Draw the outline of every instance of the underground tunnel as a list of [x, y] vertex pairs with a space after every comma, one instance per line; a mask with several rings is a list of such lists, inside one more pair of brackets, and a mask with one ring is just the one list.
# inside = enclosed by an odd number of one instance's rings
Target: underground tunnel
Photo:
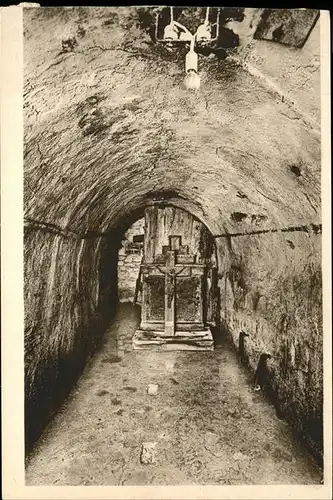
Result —
[[[185, 47], [161, 43], [154, 19], [169, 23], [170, 8], [152, 7], [81, 8], [24, 8], [24, 135], [25, 430], [29, 485], [55, 481], [65, 484], [137, 484], [250, 484], [256, 481], [320, 483], [323, 454], [323, 358], [321, 259], [321, 184], [319, 19], [316, 12], [306, 9], [300, 22], [293, 10], [294, 25], [283, 10], [285, 31], [275, 31], [282, 24], [263, 9], [221, 9], [188, 8], [180, 8], [173, 13], [178, 24], [194, 31], [205, 17], [219, 33], [212, 48], [203, 44], [198, 52], [200, 89], [183, 86]], [[160, 450], [160, 469], [153, 474], [140, 460], [140, 447], [153, 442]], [[252, 447], [260, 459], [259, 474], [253, 472]], [[132, 473], [120, 473], [124, 459]], [[36, 464], [39, 456], [49, 467]], [[81, 433], [82, 448], [74, 439]], [[188, 430], [194, 437], [186, 445]], [[175, 447], [169, 449], [165, 435]]]

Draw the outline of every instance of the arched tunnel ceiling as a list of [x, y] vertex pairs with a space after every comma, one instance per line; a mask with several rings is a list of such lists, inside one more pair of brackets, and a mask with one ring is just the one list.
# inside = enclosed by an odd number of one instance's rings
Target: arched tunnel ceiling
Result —
[[[202, 57], [199, 61], [202, 78], [201, 90], [194, 94], [182, 87], [184, 58], [166, 54], [158, 44], [154, 44], [140, 25], [137, 8], [25, 9], [25, 90], [25, 213], [30, 219], [52, 223], [79, 233], [91, 230], [104, 231], [116, 226], [134, 211], [154, 198], [170, 198], [182, 208], [186, 208], [206, 223], [213, 233], [268, 229], [300, 224], [319, 223], [320, 217], [320, 136], [298, 114], [257, 79], [232, 60]], [[63, 52], [61, 42], [69, 36], [76, 36], [77, 43], [72, 52]]]

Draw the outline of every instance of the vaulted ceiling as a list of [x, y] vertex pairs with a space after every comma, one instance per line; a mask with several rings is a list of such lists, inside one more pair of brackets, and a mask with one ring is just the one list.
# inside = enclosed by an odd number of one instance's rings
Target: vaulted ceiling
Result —
[[[105, 231], [131, 220], [135, 212], [152, 200], [166, 200], [190, 211], [206, 223], [213, 233], [267, 229], [320, 222], [320, 135], [318, 129], [278, 95], [231, 57], [220, 58], [215, 55], [199, 57], [202, 85], [198, 92], [189, 92], [182, 84], [184, 73], [184, 58], [176, 54], [168, 54], [149, 37], [136, 8], [101, 9], [25, 9], [25, 89], [25, 215], [31, 220], [52, 224], [82, 234], [88, 231]], [[76, 43], [71, 48], [61, 42], [75, 36]]]

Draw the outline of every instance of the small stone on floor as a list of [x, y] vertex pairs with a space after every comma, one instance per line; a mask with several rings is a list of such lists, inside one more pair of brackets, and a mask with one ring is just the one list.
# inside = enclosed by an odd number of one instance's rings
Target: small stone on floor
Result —
[[142, 448], [141, 453], [140, 460], [142, 464], [152, 464], [156, 462], [156, 442], [146, 442], [142, 444]]
[[148, 395], [156, 395], [158, 391], [158, 385], [156, 384], [149, 384], [147, 388], [147, 391]]

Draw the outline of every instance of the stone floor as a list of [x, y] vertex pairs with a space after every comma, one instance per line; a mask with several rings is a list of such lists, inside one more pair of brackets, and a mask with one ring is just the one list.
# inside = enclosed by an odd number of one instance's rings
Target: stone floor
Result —
[[[27, 461], [26, 470], [26, 485], [162, 485], [217, 484], [221, 485], [260, 484], [319, 484], [323, 474], [294, 437], [288, 425], [276, 418], [274, 409], [261, 393], [253, 392], [250, 374], [238, 364], [235, 352], [227, 342], [221, 342], [214, 352], [167, 352], [131, 351], [131, 338], [139, 322], [139, 310], [128, 304], [122, 304], [115, 319], [106, 333], [103, 345], [98, 353], [92, 358], [67, 401], [46, 430]], [[145, 442], [156, 442], [156, 463], [145, 465], [140, 463], [141, 445]], [[146, 388], [150, 384], [158, 384], [157, 395], [149, 395]]]

